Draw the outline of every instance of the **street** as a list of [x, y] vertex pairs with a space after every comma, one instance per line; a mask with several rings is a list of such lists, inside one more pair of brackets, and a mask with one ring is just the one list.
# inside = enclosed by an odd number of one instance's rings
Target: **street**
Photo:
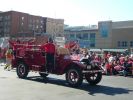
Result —
[[44, 79], [40, 77], [38, 73], [32, 72], [30, 72], [27, 79], [19, 79], [16, 74], [16, 72], [15, 70], [7, 71], [3, 70], [3, 66], [0, 66], [0, 100], [131, 100], [133, 97], [133, 77], [113, 76], [107, 76], [103, 75], [103, 78], [101, 82], [96, 86], [92, 86], [88, 85], [89, 84], [85, 82], [78, 88], [73, 88], [69, 87], [65, 80], [65, 76], [64, 75], [60, 76], [53, 75], [49, 75], [47, 79]]

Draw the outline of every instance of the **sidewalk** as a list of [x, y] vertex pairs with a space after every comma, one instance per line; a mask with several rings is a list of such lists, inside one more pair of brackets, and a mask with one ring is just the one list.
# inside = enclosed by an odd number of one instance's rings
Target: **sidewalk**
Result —
[[12, 69], [14, 70], [7, 71], [9, 70], [4, 70], [5, 63], [0, 63], [0, 77], [3, 78], [8, 78], [9, 77], [10, 78], [17, 77], [16, 72], [16, 70]]

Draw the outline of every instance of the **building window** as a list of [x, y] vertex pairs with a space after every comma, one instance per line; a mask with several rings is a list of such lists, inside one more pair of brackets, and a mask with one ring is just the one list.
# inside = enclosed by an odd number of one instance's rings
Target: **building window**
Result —
[[33, 20], [31, 18], [30, 20], [30, 24], [32, 24]]
[[124, 40], [122, 43], [122, 47], [124, 47]]
[[75, 38], [75, 34], [70, 34], [70, 38], [73, 39]]
[[107, 38], [109, 33], [109, 26], [110, 26], [108, 22], [102, 22], [101, 24], [100, 22], [99, 29], [100, 33], [103, 38]]
[[39, 21], [42, 23], [40, 24], [43, 24], [43, 20]]
[[127, 47], [127, 41], [122, 41], [122, 47]]
[[133, 41], [130, 41], [130, 47], [133, 47]]
[[9, 21], [7, 23], [9, 27], [11, 24], [11, 22]]
[[121, 47], [121, 42], [119, 40], [117, 43], [118, 48], [119, 47]]
[[22, 20], [24, 20], [24, 17], [21, 17]]
[[125, 47], [129, 46], [128, 45], [127, 41], [125, 41]]
[[9, 24], [8, 23], [7, 21], [4, 21], [4, 25], [5, 27]]
[[41, 24], [40, 28], [42, 29], [43, 27]]
[[10, 15], [8, 15], [7, 18], [7, 20], [10, 20]]
[[39, 23], [39, 19], [38, 20], [37, 18], [36, 23]]
[[3, 27], [4, 23], [5, 22], [0, 22], [0, 27]]
[[90, 33], [90, 39], [93, 38], [95, 38], [95, 33]]
[[83, 38], [84, 40], [88, 40], [88, 33], [83, 33], [82, 39]]
[[8, 18], [8, 16], [4, 16], [4, 20], [7, 20]]
[[10, 32], [10, 28], [8, 26], [6, 29], [7, 34], [8, 33]]
[[95, 43], [90, 43], [90, 47], [95, 47]]
[[36, 25], [36, 29], [40, 28], [38, 27], [40, 26]]
[[81, 48], [88, 48], [89, 46], [89, 41], [85, 40], [78, 40], [78, 42]]
[[82, 39], [81, 34], [76, 34], [76, 38], [78, 39]]
[[25, 24], [22, 22], [21, 25], [22, 26]]
[[1, 15], [0, 17], [0, 21], [2, 21], [3, 17]]

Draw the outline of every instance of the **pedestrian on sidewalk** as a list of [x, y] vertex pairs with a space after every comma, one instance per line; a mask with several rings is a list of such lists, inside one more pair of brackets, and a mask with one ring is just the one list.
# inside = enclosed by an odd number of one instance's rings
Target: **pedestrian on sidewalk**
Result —
[[5, 57], [6, 55], [6, 64], [4, 68], [4, 69], [8, 69], [9, 72], [11, 69], [11, 63], [13, 56], [13, 51], [11, 47], [9, 47], [6, 52]]

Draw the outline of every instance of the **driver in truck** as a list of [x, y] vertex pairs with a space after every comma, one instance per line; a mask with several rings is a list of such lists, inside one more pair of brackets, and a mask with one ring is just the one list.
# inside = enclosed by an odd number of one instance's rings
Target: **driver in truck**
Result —
[[44, 51], [46, 55], [46, 65], [45, 63], [46, 72], [48, 72], [53, 69], [55, 64], [54, 65], [55, 61], [55, 56], [54, 58], [55, 54], [55, 46], [52, 39], [50, 38], [49, 38], [47, 43], [43, 44], [40, 49]]

